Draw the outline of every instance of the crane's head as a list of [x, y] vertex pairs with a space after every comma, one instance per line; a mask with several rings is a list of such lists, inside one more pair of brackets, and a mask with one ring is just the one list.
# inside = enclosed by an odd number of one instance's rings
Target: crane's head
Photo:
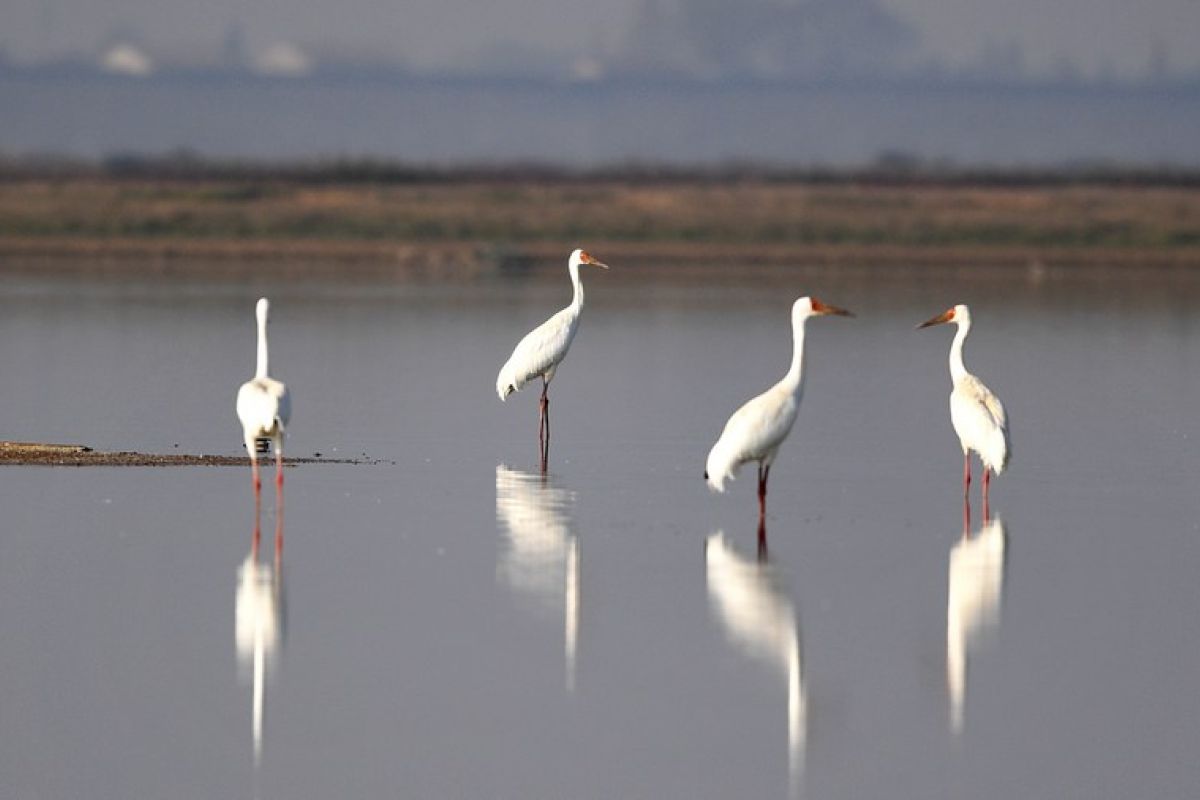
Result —
[[266, 297], [258, 299], [256, 306], [256, 315], [259, 320], [265, 322], [268, 318], [270, 303]]
[[853, 317], [853, 313], [845, 309], [825, 303], [814, 297], [805, 296], [798, 299], [793, 306], [793, 312], [794, 316], [804, 317], [830, 315]]
[[607, 269], [610, 267], [602, 262], [601, 262], [582, 249], [577, 249], [571, 254], [570, 263], [577, 267], [585, 264]]
[[962, 325], [967, 325], [970, 321], [970, 312], [968, 306], [964, 304], [959, 304], [950, 308], [938, 315], [918, 325], [918, 329], [951, 322]]

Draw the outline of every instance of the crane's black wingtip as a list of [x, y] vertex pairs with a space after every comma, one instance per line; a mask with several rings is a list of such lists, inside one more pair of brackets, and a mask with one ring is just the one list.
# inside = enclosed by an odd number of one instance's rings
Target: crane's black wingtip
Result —
[[707, 469], [704, 473], [704, 479], [708, 481], [709, 475], [707, 471]]

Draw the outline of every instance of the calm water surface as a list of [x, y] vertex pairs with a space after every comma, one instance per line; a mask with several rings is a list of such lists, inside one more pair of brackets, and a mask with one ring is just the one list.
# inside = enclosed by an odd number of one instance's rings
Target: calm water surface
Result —
[[[1199, 463], [1200, 331], [1197, 287], [1150, 275], [1114, 284], [943, 281], [924, 285], [812, 275], [803, 285], [720, 291], [624, 285], [618, 266], [591, 278], [583, 328], [553, 387], [551, 473], [537, 476], [537, 395], [528, 390], [499, 403], [494, 375], [520, 335], [567, 301], [567, 282], [353, 292], [301, 287], [153, 288], [7, 284], [0, 299], [3, 437], [164, 452], [238, 453], [233, 392], [253, 372], [253, 298], [272, 291], [272, 368], [294, 392], [290, 455], [371, 456], [379, 465], [306, 465], [288, 471], [282, 564], [271, 568], [272, 501], [265, 502], [263, 566], [246, 565], [254, 519], [246, 469], [0, 469], [0, 795], [23, 798], [410, 797], [582, 798], [807, 797], [1191, 797], [1200, 784]], [[789, 302], [808, 291], [860, 314], [810, 323], [807, 394], [795, 429], [772, 472], [766, 561], [757, 558], [753, 469], [722, 495], [710, 495], [701, 478], [705, 454], [732, 409], [784, 373], [790, 355]], [[948, 416], [950, 330], [911, 328], [956, 301], [971, 302], [976, 322], [966, 361], [1005, 401], [1013, 423], [1014, 463], [993, 486], [993, 520], [984, 525], [977, 502], [969, 539], [963, 540], [959, 454]]]

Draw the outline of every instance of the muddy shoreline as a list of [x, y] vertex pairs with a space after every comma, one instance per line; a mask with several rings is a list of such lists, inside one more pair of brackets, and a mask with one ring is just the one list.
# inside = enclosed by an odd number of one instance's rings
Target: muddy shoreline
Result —
[[[190, 466], [225, 467], [249, 467], [249, 457], [199, 454], [155, 454], [130, 451], [100, 451], [85, 445], [59, 444], [28, 442], [0, 442], [0, 466], [68, 466], [167, 467]], [[329, 458], [317, 456], [306, 458], [284, 458], [284, 466], [308, 464], [374, 465], [390, 462], [365, 457], [354, 459]]]

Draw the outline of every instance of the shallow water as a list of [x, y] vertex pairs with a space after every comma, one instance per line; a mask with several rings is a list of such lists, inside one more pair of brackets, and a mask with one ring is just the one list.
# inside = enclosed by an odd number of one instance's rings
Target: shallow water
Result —
[[[1198, 461], [1199, 287], [1151, 274], [1109, 283], [950, 280], [929, 285], [816, 275], [793, 289], [737, 290], [624, 285], [619, 266], [591, 279], [583, 327], [551, 390], [553, 437], [549, 476], [537, 476], [536, 394], [528, 390], [499, 403], [494, 374], [520, 335], [567, 301], [567, 282], [335, 292], [323, 287], [109, 287], [11, 283], [0, 294], [3, 437], [154, 451], [237, 453], [240, 443], [232, 395], [253, 370], [253, 298], [273, 294], [272, 367], [295, 394], [289, 454], [371, 455], [379, 466], [307, 465], [288, 470], [281, 572], [269, 575], [273, 506], [265, 495], [263, 571], [244, 571], [254, 519], [248, 472], [232, 468], [8, 468], [0, 472], [0, 794], [16, 797], [845, 797], [1179, 797], [1199, 786], [1200, 692]], [[807, 391], [797, 424], [771, 475], [766, 562], [757, 560], [753, 469], [722, 495], [710, 495], [701, 478], [705, 453], [731, 410], [782, 375], [790, 355], [788, 305], [805, 290], [860, 314], [810, 323]], [[1014, 463], [993, 485], [991, 526], [975, 504], [971, 540], [961, 540], [960, 458], [947, 411], [949, 329], [911, 330], [956, 300], [971, 301], [976, 322], [966, 361], [1004, 400], [1013, 423]], [[263, 712], [255, 744], [255, 682]]]

